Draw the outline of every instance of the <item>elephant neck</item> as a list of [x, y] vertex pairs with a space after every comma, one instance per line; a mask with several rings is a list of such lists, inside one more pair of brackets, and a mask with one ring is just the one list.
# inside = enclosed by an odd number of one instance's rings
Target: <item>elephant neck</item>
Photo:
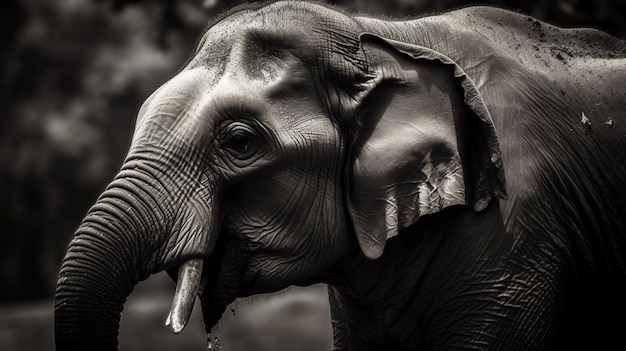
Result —
[[[497, 301], [496, 296], [486, 296], [495, 290], [500, 272], [499, 267], [510, 246], [510, 238], [504, 235], [498, 202], [493, 202], [486, 210], [477, 213], [473, 209], [463, 206], [452, 207], [438, 214], [422, 217], [416, 224], [401, 231], [398, 236], [388, 240], [383, 254], [379, 259], [371, 260], [356, 252], [342, 264], [336, 275], [337, 279], [329, 282], [338, 302], [333, 315], [344, 321], [346, 333], [354, 348], [359, 349], [355, 344], [364, 340], [371, 345], [385, 343], [403, 348], [415, 349], [418, 345], [441, 339], [429, 332], [434, 329], [450, 329], [438, 317], [438, 312], [448, 308], [473, 308], [465, 303], [468, 293], [480, 294], [476, 287], [485, 288], [485, 298]], [[481, 286], [492, 282], [495, 286]]]
[[383, 255], [377, 259], [370, 259], [363, 255], [358, 247], [342, 262], [338, 263], [334, 276], [327, 282], [333, 286], [356, 307], [361, 306], [370, 310], [387, 310], [392, 306], [396, 306], [403, 301], [408, 301], [413, 297], [412, 293], [421, 288], [434, 286], [437, 282], [431, 281], [430, 273], [432, 262], [441, 258], [442, 250], [450, 233], [454, 231], [453, 222], [444, 220], [454, 212], [472, 212], [469, 208], [456, 207], [445, 212], [443, 216], [435, 215], [421, 218], [416, 224], [401, 230], [397, 236], [387, 240]]
[[389, 323], [391, 315], [403, 319], [413, 313], [414, 308], [413, 303], [419, 291], [425, 265], [420, 264], [418, 255], [406, 255], [415, 248], [408, 246], [412, 242], [406, 234], [410, 227], [395, 238], [388, 241], [383, 255], [374, 261], [365, 257], [357, 247], [349, 257], [339, 264], [326, 281], [329, 285], [329, 296], [331, 304], [331, 315], [333, 324], [335, 347], [342, 350], [379, 350], [402, 349], [402, 341], [396, 338], [393, 325]]

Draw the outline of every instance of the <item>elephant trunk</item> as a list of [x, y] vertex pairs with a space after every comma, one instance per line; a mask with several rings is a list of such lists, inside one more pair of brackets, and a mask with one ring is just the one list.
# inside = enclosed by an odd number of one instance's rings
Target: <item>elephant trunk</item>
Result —
[[210, 255], [217, 239], [216, 203], [212, 178], [194, 167], [182, 168], [196, 151], [189, 140], [200, 137], [196, 132], [203, 129], [194, 124], [195, 118], [181, 118], [185, 115], [194, 116], [202, 112], [187, 108], [196, 104], [190, 97], [192, 91], [202, 88], [203, 78], [197, 71], [187, 70], [171, 80], [153, 94], [142, 107], [129, 153], [122, 169], [87, 215], [70, 244], [60, 272], [55, 299], [55, 337], [58, 350], [116, 349], [120, 317], [124, 302], [138, 282], [161, 270], [179, 266], [177, 290], [167, 322], [175, 333], [180, 332], [188, 319], [196, 296], [200, 290], [204, 259]]
[[59, 276], [55, 298], [55, 339], [57, 350], [117, 350], [117, 339], [121, 314], [124, 303], [136, 284], [150, 275], [154, 269], [155, 262], [149, 258], [163, 233], [166, 229], [161, 206], [155, 198], [147, 196], [138, 182], [141, 177], [118, 177], [107, 189], [90, 211], [77, 231], [67, 251]]

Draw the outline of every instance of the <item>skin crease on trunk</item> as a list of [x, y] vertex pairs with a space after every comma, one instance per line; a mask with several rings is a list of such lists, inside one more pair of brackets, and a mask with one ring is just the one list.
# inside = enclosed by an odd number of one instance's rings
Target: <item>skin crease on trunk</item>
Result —
[[[626, 121], [622, 115], [626, 107], [626, 44], [595, 30], [560, 29], [519, 14], [494, 8], [476, 7], [410, 21], [393, 22], [346, 15], [321, 5], [290, 1], [235, 10], [209, 28], [193, 58], [181, 73], [150, 97], [140, 112], [131, 153], [122, 172], [92, 209], [71, 244], [60, 275], [55, 308], [55, 330], [58, 349], [114, 349], [122, 304], [135, 283], [162, 269], [174, 272], [187, 259], [204, 259], [202, 305], [208, 330], [235, 295], [246, 295], [279, 289], [290, 284], [328, 283], [337, 350], [522, 350], [623, 348], [626, 283], [626, 176]], [[444, 129], [443, 148], [462, 160], [467, 206], [446, 206], [411, 223], [400, 210], [380, 221], [393, 230], [379, 240], [372, 235], [365, 244], [356, 222], [369, 217], [353, 215], [360, 204], [348, 202], [356, 177], [352, 162], [369, 160], [362, 156], [375, 148], [367, 143], [388, 120], [407, 125], [433, 138]], [[220, 164], [221, 129], [256, 130], [258, 125], [236, 123], [214, 126], [206, 116], [224, 107], [214, 102], [228, 90], [222, 105], [235, 101], [247, 122], [258, 119], [272, 142], [280, 142], [277, 155]], [[429, 92], [442, 107], [438, 129], [426, 130], [407, 120], [384, 115], [393, 111], [425, 112], [434, 108], [418, 98]], [[505, 170], [508, 199], [499, 199], [499, 178], [477, 180], [476, 169], [487, 164]], [[484, 101], [488, 120], [459, 122], [458, 116], [471, 116]], [[498, 153], [477, 157], [472, 151], [498, 147]], [[225, 144], [240, 153], [248, 152], [248, 143]], [[380, 168], [406, 165], [383, 158]], [[498, 142], [483, 128], [493, 122]], [[468, 84], [481, 94], [468, 99]], [[162, 159], [139, 156], [160, 153]], [[397, 150], [393, 142], [381, 149]], [[98, 267], [110, 267], [99, 277]], [[147, 185], [161, 191], [151, 195]]]

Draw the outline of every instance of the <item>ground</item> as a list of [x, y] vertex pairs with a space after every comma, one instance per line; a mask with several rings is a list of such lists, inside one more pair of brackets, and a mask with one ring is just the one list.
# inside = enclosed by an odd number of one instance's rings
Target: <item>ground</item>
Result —
[[[250, 300], [240, 300], [228, 307], [217, 329], [212, 334], [213, 338], [218, 336], [222, 351], [296, 351], [319, 351], [332, 349], [332, 331], [330, 325], [329, 309], [324, 285], [318, 285], [308, 288], [289, 289], [289, 291]], [[207, 341], [203, 330], [198, 304], [194, 309], [194, 314], [190, 322], [180, 335], [174, 335], [164, 325], [173, 294], [173, 283], [166, 282], [169, 278], [162, 274], [154, 276], [138, 286], [125, 305], [120, 331], [120, 350], [147, 351], [172, 350], [206, 350]], [[53, 300], [45, 300], [37, 302], [0, 305], [0, 344], [5, 351], [43, 351], [54, 350], [53, 333]], [[171, 284], [171, 289], [162, 287]]]

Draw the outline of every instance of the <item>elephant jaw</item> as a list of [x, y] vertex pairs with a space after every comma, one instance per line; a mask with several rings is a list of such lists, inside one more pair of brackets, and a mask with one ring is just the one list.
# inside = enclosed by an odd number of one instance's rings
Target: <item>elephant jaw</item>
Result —
[[176, 288], [170, 310], [165, 322], [165, 325], [169, 327], [174, 334], [179, 334], [184, 328], [189, 320], [195, 303], [196, 297], [202, 296], [209, 279], [206, 268], [203, 276], [203, 267], [207, 259], [213, 255], [219, 235], [205, 235], [214, 232], [213, 228], [214, 223], [205, 219], [213, 216], [205, 216], [206, 213], [215, 214], [210, 208], [206, 208], [206, 204], [202, 202], [194, 201], [192, 206], [185, 206], [187, 213], [182, 225], [181, 232], [190, 237], [200, 237], [204, 239], [200, 241], [200, 244], [196, 243], [194, 247], [187, 247], [187, 253], [196, 255], [201, 254], [206, 256], [203, 258], [193, 258], [182, 262], [178, 269]]
[[203, 282], [201, 282], [202, 279], [203, 259], [192, 259], [183, 263], [180, 267], [174, 297], [170, 311], [165, 323], [171, 329], [173, 333], [178, 334], [183, 330], [189, 319], [195, 302]]

